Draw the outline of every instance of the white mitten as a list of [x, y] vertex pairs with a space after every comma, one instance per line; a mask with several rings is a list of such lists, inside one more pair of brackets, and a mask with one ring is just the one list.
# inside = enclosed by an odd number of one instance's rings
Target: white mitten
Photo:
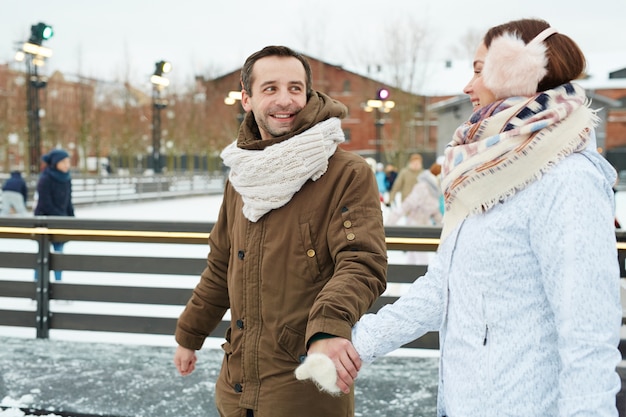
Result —
[[308, 355], [302, 364], [296, 368], [295, 375], [298, 380], [304, 380], [311, 379], [321, 391], [334, 395], [339, 395], [341, 392], [336, 384], [337, 378], [337, 374], [335, 366], [331, 359], [327, 356], [321, 353], [313, 353]]

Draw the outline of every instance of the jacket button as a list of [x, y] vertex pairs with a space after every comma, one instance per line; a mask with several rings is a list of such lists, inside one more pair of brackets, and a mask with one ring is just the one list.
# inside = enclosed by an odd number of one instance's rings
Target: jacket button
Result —
[[238, 253], [238, 258], [241, 260], [245, 259], [244, 258], [244, 252], [243, 250], [239, 250]]
[[352, 224], [350, 220], [345, 220], [343, 224], [345, 228], [351, 228]]
[[307, 255], [310, 259], [311, 258], [315, 256], [315, 251], [314, 249], [311, 249], [307, 250]]
[[307, 356], [306, 354], [302, 354], [304, 355], [300, 355], [299, 358], [298, 357], [300, 363], [302, 363], [306, 360]]
[[235, 392], [240, 393], [243, 391], [243, 388], [241, 384], [240, 383], [236, 383], [234, 386], [234, 388]]
[[243, 320], [239, 319], [236, 321], [236, 325], [239, 329], [243, 329], [244, 325], [244, 324]]
[[352, 241], [355, 239], [355, 234], [353, 233], [348, 233], [346, 236], [347, 240]]

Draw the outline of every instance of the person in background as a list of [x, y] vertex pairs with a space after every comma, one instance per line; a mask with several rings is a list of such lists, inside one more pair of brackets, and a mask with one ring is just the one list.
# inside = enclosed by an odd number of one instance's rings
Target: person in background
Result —
[[[616, 367], [622, 359], [618, 348], [622, 318], [620, 279], [614, 223], [615, 210], [612, 186], [616, 180], [616, 170], [598, 153], [594, 132], [598, 119], [583, 88], [574, 82], [585, 71], [585, 57], [576, 43], [541, 19], [522, 19], [489, 28], [477, 49], [474, 59], [474, 75], [464, 90], [475, 108], [471, 117], [458, 128], [446, 149], [441, 179], [446, 203], [440, 246], [425, 275], [416, 280], [402, 297], [371, 315], [365, 315], [354, 328], [352, 341], [360, 358], [347, 366], [355, 369], [431, 331], [440, 331], [440, 374], [437, 415], [478, 417], [515, 416], [569, 417], [578, 416], [617, 417], [616, 394], [622, 385]], [[353, 369], [339, 369], [342, 383]], [[346, 356], [355, 357], [350, 344], [346, 343]]]
[[2, 209], [0, 216], [8, 216], [12, 214], [23, 216], [27, 214], [26, 204], [28, 195], [28, 187], [20, 172], [21, 171], [12, 171], [9, 179], [6, 180], [2, 187]]
[[[69, 155], [64, 149], [54, 149], [42, 157], [42, 160], [46, 165], [39, 178], [37, 186], [37, 201], [34, 213], [37, 216], [74, 216], [74, 208], [72, 202], [72, 196], [71, 175], [70, 170], [71, 164]], [[65, 242], [52, 242], [54, 251], [59, 253], [63, 252]], [[55, 270], [55, 281], [61, 281], [62, 277], [61, 271]], [[35, 281], [39, 277], [35, 274]]]
[[395, 182], [396, 178], [398, 174], [397, 170], [395, 166], [391, 164], [387, 164], [385, 168], [386, 180], [385, 178], [386, 186], [386, 187], [389, 192], [392, 188]]
[[[440, 186], [439, 205], [442, 216], [445, 212], [445, 201], [443, 193], [441, 189], [441, 169], [440, 171], [437, 175], [437, 176]], [[440, 156], [436, 158], [436, 163], [439, 165], [440, 169], [444, 161], [444, 156]]]
[[[614, 198], [618, 191], [617, 186], [618, 188], [619, 178], [619, 174], [612, 188], [613, 190], [614, 196]], [[621, 223], [618, 218], [617, 215], [614, 220], [614, 224], [616, 229], [620, 229], [622, 228]]]
[[386, 288], [387, 255], [381, 206], [373, 170], [363, 158], [337, 146], [345, 140], [340, 120], [348, 113], [344, 105], [324, 94], [312, 89], [311, 67], [304, 56], [284, 46], [268, 46], [248, 57], [241, 71], [242, 105], [246, 112], [237, 140], [223, 150], [221, 157], [230, 170], [218, 218], [210, 234], [207, 266], [178, 321], [175, 336], [178, 346], [174, 355], [174, 364], [181, 375], [189, 375], [196, 366], [196, 353], [230, 308], [230, 327], [225, 335], [224, 360], [216, 385], [216, 404], [221, 417], [350, 417], [354, 415], [354, 392], [347, 384], [341, 388], [344, 395], [329, 396], [320, 392], [311, 381], [298, 381], [294, 371], [307, 356], [323, 355], [337, 361], [351, 360], [334, 352], [335, 342], [350, 339], [352, 327]]
[[[409, 195], [404, 199], [400, 205], [393, 208], [388, 215], [386, 222], [389, 225], [396, 225], [402, 217], [406, 219], [405, 226], [430, 226], [441, 227], [442, 215], [440, 208], [440, 202], [439, 198], [442, 193], [438, 175], [441, 171], [441, 166], [434, 162], [429, 169], [422, 172], [418, 177], [418, 181]], [[427, 265], [430, 259], [428, 252], [407, 251], [407, 263], [412, 264]]]
[[400, 205], [390, 212], [387, 220], [390, 225], [396, 224], [401, 217], [407, 217], [406, 226], [441, 226], [442, 216], [439, 206], [439, 198], [442, 194], [439, 176], [442, 167], [437, 163], [433, 163], [429, 169], [422, 172], [418, 177], [418, 181], [411, 192]]
[[[423, 159], [421, 154], [412, 154], [409, 159], [409, 161], [405, 167], [400, 171], [396, 178], [390, 191], [389, 201], [391, 205], [402, 202], [410, 193], [417, 182], [417, 177], [423, 170]], [[396, 196], [400, 193], [400, 202], [396, 201]]]
[[375, 174], [376, 180], [381, 202], [386, 202], [388, 198], [388, 190], [386, 182], [386, 175], [384, 171], [384, 164], [380, 163], [376, 163], [376, 169]]

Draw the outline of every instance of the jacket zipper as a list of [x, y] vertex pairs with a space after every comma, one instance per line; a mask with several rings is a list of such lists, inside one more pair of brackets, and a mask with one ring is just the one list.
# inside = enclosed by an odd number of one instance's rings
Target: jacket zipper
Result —
[[486, 302], [484, 292], [481, 296], [482, 306], [482, 310], [483, 318], [485, 322], [485, 331], [483, 341], [483, 345], [484, 347], [487, 343], [488, 335], [488, 323], [486, 311]]
[[485, 324], [485, 332], [484, 336], [483, 345], [484, 347], [487, 343], [488, 333], [488, 326], [489, 325]]

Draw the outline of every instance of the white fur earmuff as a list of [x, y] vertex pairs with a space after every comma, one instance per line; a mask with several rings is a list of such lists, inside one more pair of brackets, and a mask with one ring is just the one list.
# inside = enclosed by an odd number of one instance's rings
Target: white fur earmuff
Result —
[[547, 73], [548, 60], [546, 56], [546, 47], [543, 41], [549, 36], [557, 32], [554, 28], [550, 27], [543, 31], [527, 44], [517, 35], [506, 32], [492, 40], [486, 55], [482, 73], [484, 84], [498, 99], [516, 96], [530, 96], [535, 94], [539, 83]]

